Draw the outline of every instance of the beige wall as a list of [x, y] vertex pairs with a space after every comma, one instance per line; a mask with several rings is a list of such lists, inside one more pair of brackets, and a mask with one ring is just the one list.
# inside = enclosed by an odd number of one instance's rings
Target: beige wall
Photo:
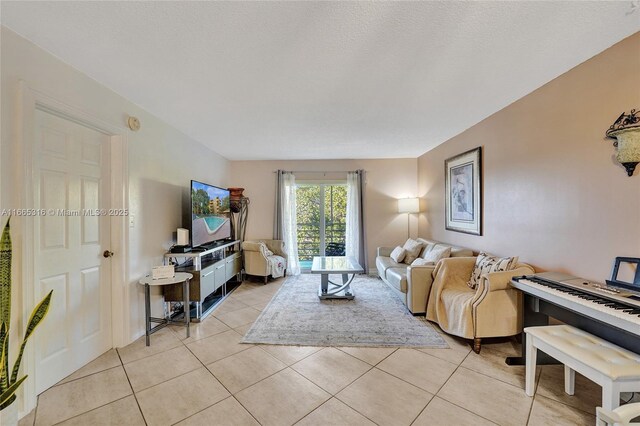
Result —
[[[614, 256], [640, 256], [640, 169], [630, 178], [614, 159], [613, 141], [605, 138], [604, 133], [621, 112], [640, 107], [640, 88], [638, 81], [640, 66], [640, 33], [636, 33], [429, 152], [418, 158], [418, 177], [419, 193], [428, 211], [420, 215], [419, 228], [421, 235], [501, 255], [520, 255], [522, 260], [542, 270], [566, 271], [582, 277], [601, 281], [608, 278]], [[484, 226], [483, 236], [473, 236], [444, 230], [444, 159], [478, 146], [483, 146]]]
[[[415, 197], [417, 193], [417, 159], [400, 159], [382, 160], [338, 160], [316, 161], [232, 161], [230, 166], [231, 174], [231, 185], [246, 188], [245, 194], [251, 200], [247, 230], [247, 239], [258, 238], [272, 238], [273, 232], [275, 193], [275, 171], [279, 169], [304, 172], [321, 171], [347, 171], [362, 169], [366, 171], [365, 215], [369, 264], [369, 269], [375, 268], [374, 260], [376, 247], [384, 245], [395, 245], [403, 243], [407, 237], [407, 216], [397, 214], [397, 198]], [[346, 178], [346, 174], [329, 173], [325, 176], [317, 173], [296, 173], [296, 178], [325, 179]], [[415, 214], [411, 219], [411, 234], [417, 236], [417, 218]]]
[[[129, 229], [129, 281], [132, 297], [130, 309], [131, 339], [144, 331], [143, 293], [137, 282], [152, 266], [161, 264], [163, 254], [170, 245], [176, 228], [182, 226], [183, 202], [188, 202], [190, 179], [195, 179], [222, 186], [227, 186], [228, 170], [227, 160], [176, 130], [159, 119], [44, 51], [6, 28], [2, 26], [1, 41], [1, 131], [0, 208], [17, 208], [20, 190], [10, 176], [22, 165], [16, 159], [18, 148], [15, 143], [18, 80], [23, 80], [32, 88], [115, 126], [124, 127], [126, 115], [138, 116], [142, 128], [137, 132], [128, 132], [129, 154], [129, 210], [135, 217], [135, 226]], [[13, 295], [16, 301], [20, 295], [20, 280], [16, 278]], [[17, 248], [21, 243], [19, 239], [14, 241]], [[20, 271], [18, 255], [16, 271]], [[0, 223], [4, 226], [5, 219], [0, 217]], [[12, 313], [19, 315], [19, 308]], [[21, 306], [17, 301], [13, 306]]]

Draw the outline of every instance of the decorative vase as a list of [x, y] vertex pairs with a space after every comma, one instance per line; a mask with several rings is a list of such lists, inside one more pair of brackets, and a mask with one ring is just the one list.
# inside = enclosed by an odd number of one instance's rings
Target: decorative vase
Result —
[[244, 198], [243, 194], [244, 188], [234, 187], [228, 189], [230, 192], [230, 208], [233, 213], [237, 213], [240, 212], [242, 204], [242, 198]]
[[4, 409], [0, 410], [0, 425], [5, 426], [17, 426], [18, 422], [18, 407], [17, 409], [18, 404], [14, 402]]

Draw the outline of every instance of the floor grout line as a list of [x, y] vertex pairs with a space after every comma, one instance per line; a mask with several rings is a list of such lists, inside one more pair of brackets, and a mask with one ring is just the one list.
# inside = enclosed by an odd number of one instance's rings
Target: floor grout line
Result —
[[[301, 360], [291, 365], [293, 371], [297, 372], [299, 374], [323, 390], [328, 393], [333, 397], [364, 375], [368, 372], [375, 367], [361, 360], [357, 360], [364, 363], [368, 366], [366, 371], [359, 375], [337, 391], [336, 393], [333, 393], [328, 390], [324, 388], [309, 377], [308, 377], [303, 373], [293, 368], [293, 366], [297, 364], [303, 360]], [[321, 349], [323, 350], [318, 351], [311, 355], [312, 356], [317, 354], [323, 351], [325, 349]], [[332, 347], [330, 348], [337, 349]], [[358, 358], [352, 357], [356, 359]]]
[[[138, 400], [136, 393], [133, 388], [127, 372], [125, 367], [124, 369], [124, 364], [121, 365], [123, 369], [128, 382], [137, 405], [141, 415], [146, 426], [147, 425], [148, 425], [146, 418]], [[119, 353], [118, 352], [118, 357], [119, 357], [121, 364], [122, 360]]]
[[34, 415], [33, 422], [31, 426], [35, 426], [38, 412], [39, 404], [39, 394], [36, 398], [36, 406], [34, 410], [35, 410]]
[[262, 424], [255, 416], [239, 399], [234, 396], [236, 395], [232, 395], [232, 396], [241, 406], [251, 416], [258, 424], [262, 425]]
[[488, 421], [491, 423], [495, 424], [497, 423], [466, 408], [448, 400], [438, 395], [442, 389], [449, 381], [458, 370], [458, 369], [462, 367], [462, 363], [469, 357], [472, 352], [470, 350], [460, 362], [456, 368], [447, 379], [440, 387], [433, 397], [429, 402], [421, 411], [411, 424], [415, 423], [415, 422], [431, 403], [435, 398], [438, 398], [457, 407], [462, 409], [467, 412], [475, 416], [479, 417]]
[[[428, 402], [411, 422], [410, 424], [414, 423], [426, 409], [440, 391], [451, 378], [460, 367], [464, 361], [469, 355], [470, 351], [456, 367], [453, 371], [442, 384], [434, 394], [433, 392], [433, 396]], [[432, 355], [421, 352], [424, 354], [431, 357], [438, 358]], [[440, 359], [438, 360], [445, 361]]]
[[[126, 363], [123, 362], [122, 359], [120, 352], [118, 350], [118, 355], [120, 359], [123, 366], [144, 359], [148, 358], [175, 348], [179, 347], [179, 345], [175, 345], [177, 346], [174, 346], [152, 354], [146, 355], [140, 358], [130, 361]], [[174, 334], [176, 333], [170, 330], [169, 330], [179, 342], [181, 344], [186, 345]], [[135, 340], [132, 344], [136, 342], [138, 340], [146, 338], [143, 336]], [[116, 348], [116, 350], [119, 349], [123, 349], [121, 348]], [[151, 342], [150, 344], [150, 345], [154, 342]]]
[[[539, 395], [539, 396], [550, 400], [564, 405], [572, 409], [578, 410], [584, 413], [590, 414], [594, 414], [590, 411], [585, 410], [579, 407], [573, 406], [563, 401], [556, 399], [552, 396], [543, 395]], [[542, 380], [542, 371], [541, 372], [538, 379], [536, 384], [534, 396], [538, 396], [538, 389], [540, 384]], [[553, 366], [553, 365], [540, 365], [541, 369], [542, 370], [542, 367], [546, 367]], [[561, 363], [557, 365], [562, 365]]]
[[[63, 422], [83, 415], [127, 398], [132, 394], [144, 422], [147, 423], [136, 394], [175, 379], [204, 367], [211, 376], [228, 392], [228, 396], [178, 421], [178, 423], [190, 418], [232, 397], [258, 424], [262, 424], [249, 409], [242, 404], [236, 395], [288, 369], [297, 374], [307, 381], [325, 392], [329, 397], [299, 419], [295, 423], [299, 422], [311, 415], [333, 399], [344, 405], [375, 424], [377, 423], [356, 409], [340, 399], [338, 395], [373, 370], [388, 374], [408, 385], [427, 393], [432, 393], [394, 374], [381, 369], [379, 365], [401, 349], [400, 347], [389, 347], [392, 351], [381, 359], [373, 364], [363, 360], [345, 351], [341, 347], [331, 346], [320, 347], [314, 346], [302, 346], [317, 349], [312, 352], [290, 363], [279, 358], [263, 348], [272, 345], [248, 344], [239, 351], [206, 364], [191, 350], [188, 345], [211, 338], [232, 330], [237, 334], [244, 335], [237, 328], [245, 327], [254, 324], [255, 320], [233, 328], [214, 314], [219, 312], [213, 312], [211, 316], [228, 328], [197, 340], [187, 343], [183, 341], [174, 329], [169, 328], [170, 333], [178, 340], [179, 344], [173, 347], [164, 349], [159, 352], [144, 356], [124, 364], [118, 348], [114, 348], [121, 364], [103, 369], [52, 387], [62, 386], [101, 373], [120, 367], [124, 371], [132, 393], [64, 420]], [[232, 357], [253, 348], [257, 348], [282, 364], [284, 367], [250, 385], [239, 390], [234, 394], [216, 376], [207, 366]], [[310, 378], [293, 368], [297, 364], [329, 348], [336, 349], [352, 358], [366, 364], [367, 369], [334, 393], [330, 392]], [[188, 350], [189, 354], [198, 360], [199, 367], [135, 392], [125, 366], [157, 355], [161, 355], [180, 347], [180, 344]], [[421, 354], [429, 356], [456, 366], [454, 370], [438, 388], [427, 403], [410, 423], [414, 424], [435, 399], [438, 398], [475, 416], [495, 424], [495, 422], [439, 395], [442, 390], [456, 373], [462, 369], [476, 373], [488, 378], [510, 386], [522, 392], [519, 386], [481, 371], [461, 365], [474, 353], [470, 350], [458, 364], [425, 352], [417, 351]], [[537, 378], [535, 392], [530, 404], [525, 425], [531, 421], [531, 417], [536, 399], [545, 398], [551, 401], [562, 404], [570, 409], [594, 416], [590, 412], [550, 397], [538, 394], [543, 372], [541, 368]], [[235, 301], [241, 303], [246, 306], [219, 314], [223, 315], [229, 313], [248, 308], [261, 312], [261, 310], [242, 301], [241, 297], [245, 294], [258, 297], [263, 295], [250, 293], [257, 292], [266, 287], [254, 287], [237, 294]], [[33, 419], [35, 426], [40, 404], [36, 403]], [[495, 348], [500, 355], [510, 355]], [[296, 347], [296, 345], [277, 345], [285, 347]], [[278, 293], [278, 288], [270, 298]], [[143, 336], [136, 340], [142, 340]]]
[[[443, 396], [436, 394], [436, 396], [445, 401], [449, 403], [465, 410], [492, 423], [496, 424], [496, 422], [481, 415], [465, 408], [465, 407], [458, 404], [448, 399]], [[461, 365], [460, 364], [460, 368], [479, 374], [490, 379], [495, 380], [520, 390], [520, 391], [525, 392], [522, 390], [518, 387], [506, 382], [497, 379], [491, 376], [486, 375], [470, 369]], [[531, 399], [531, 406], [533, 403], [533, 396]], [[447, 382], [452, 378], [450, 377]], [[441, 391], [439, 389], [438, 393]]]
[[380, 424], [370, 418], [365, 414], [361, 412], [357, 409], [351, 406], [344, 401], [337, 397], [337, 395], [332, 398], [334, 398], [338, 401], [359, 414], [368, 420], [377, 425], [379, 425]]
[[173, 426], [178, 424], [212, 407], [218, 404], [219, 403], [226, 401], [228, 399], [233, 397], [231, 394], [230, 395], [221, 400], [216, 402], [211, 405], [204, 408], [186, 417], [171, 424]]
[[525, 424], [525, 425], [529, 425], [530, 419], [531, 421], [531, 416], [535, 402], [535, 401], [538, 396], [535, 392], [534, 395], [532, 399], [532, 403], [529, 410]]
[[[73, 383], [79, 380], [96, 375], [97, 374], [110, 370], [119, 366], [123, 366], [123, 365], [120, 360], [120, 364], [102, 369], [102, 370], [87, 374], [83, 376], [75, 378], [76, 379], [69, 380], [63, 383], [58, 382], [49, 388], [47, 390], [66, 385], [70, 383]], [[63, 378], [61, 381], [66, 379], [67, 378]], [[115, 350], [115, 348], [112, 349]], [[117, 350], [116, 353], [117, 355]]]
[[208, 406], [189, 416], [178, 421], [174, 424], [181, 422], [194, 415], [200, 412], [212, 407], [220, 402], [224, 401], [230, 397], [233, 397], [233, 395], [227, 387], [219, 380], [195, 354], [185, 345], [187, 349], [200, 363], [202, 367], [198, 367], [200, 368], [204, 367], [207, 372], [226, 390], [229, 396]]
[[[112, 401], [86, 411], [65, 419], [59, 422], [53, 424], [53, 426], [59, 425], [68, 421], [87, 414], [91, 412], [107, 406], [113, 403], [115, 403], [134, 395], [133, 394], [133, 393], [129, 395], [127, 395]], [[141, 414], [143, 418], [144, 421], [144, 416]], [[146, 425], [146, 420], [145, 423]]]

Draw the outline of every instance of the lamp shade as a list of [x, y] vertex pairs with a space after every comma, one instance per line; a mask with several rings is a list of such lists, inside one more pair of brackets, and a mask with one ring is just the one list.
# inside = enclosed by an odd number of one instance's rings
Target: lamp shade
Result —
[[419, 204], [419, 198], [407, 198], [403, 199], [398, 199], [398, 213], [417, 213], [420, 211]]

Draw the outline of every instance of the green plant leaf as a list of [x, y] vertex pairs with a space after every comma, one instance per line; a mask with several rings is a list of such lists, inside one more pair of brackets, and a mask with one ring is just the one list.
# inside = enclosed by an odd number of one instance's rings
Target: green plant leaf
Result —
[[0, 327], [0, 393], [4, 392], [9, 386], [8, 381], [9, 381], [8, 368], [8, 332], [6, 329], [6, 325], [3, 321]]
[[0, 321], [5, 323], [8, 330], [10, 326], [11, 306], [11, 268], [12, 246], [10, 235], [10, 217], [3, 230], [0, 240]]
[[36, 307], [31, 314], [28, 324], [19, 353], [13, 368], [10, 381], [12, 383], [16, 381], [25, 347], [28, 339], [38, 325], [46, 315], [48, 311], [53, 292], [52, 289], [48, 294]]
[[25, 381], [28, 376], [25, 375], [17, 381], [6, 390], [0, 394], [0, 408], [4, 408], [6, 406], [3, 404], [13, 402], [9, 401], [13, 396], [15, 400], [15, 393], [20, 385]]
[[36, 307], [31, 314], [26, 331], [25, 330], [24, 340], [26, 341], [30, 336], [41, 321], [47, 314], [52, 296], [53, 290], [51, 290], [45, 297]]
[[17, 396], [15, 393], [6, 401], [6, 402], [0, 405], [0, 410], [2, 410], [6, 408], [10, 405], [16, 400]]

